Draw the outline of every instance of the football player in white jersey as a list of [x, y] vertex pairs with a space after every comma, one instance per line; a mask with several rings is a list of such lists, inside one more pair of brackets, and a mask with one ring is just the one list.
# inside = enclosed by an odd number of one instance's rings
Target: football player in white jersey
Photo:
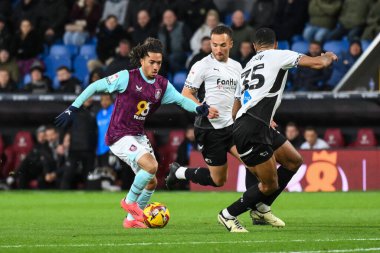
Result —
[[[235, 100], [233, 112], [237, 112], [233, 132], [234, 142], [241, 159], [251, 172], [257, 176], [260, 182], [249, 187], [237, 201], [221, 211], [218, 215], [218, 221], [231, 232], [248, 232], [240, 223], [237, 216], [256, 206], [258, 202], [274, 201], [286, 186], [303, 162], [301, 156], [287, 140], [275, 151], [275, 142], [279, 139], [280, 134], [271, 128], [270, 124], [277, 109], [280, 104], [286, 81], [288, 69], [299, 66], [320, 69], [330, 66], [337, 58], [331, 51], [316, 57], [310, 57], [287, 50], [276, 50], [277, 46], [275, 34], [270, 28], [260, 28], [255, 33], [253, 44], [257, 53], [250, 61], [242, 72], [240, 81], [236, 93], [236, 97], [241, 97], [240, 101]], [[277, 170], [277, 162], [281, 165]]]
[[[177, 163], [170, 164], [170, 173], [166, 179], [166, 183], [169, 189], [179, 180], [188, 180], [201, 185], [218, 187], [223, 186], [227, 179], [227, 152], [240, 159], [233, 141], [232, 133], [234, 121], [232, 117], [232, 111], [235, 99], [236, 88], [241, 76], [242, 69], [241, 64], [229, 57], [229, 52], [233, 44], [232, 37], [232, 31], [229, 27], [221, 25], [214, 28], [211, 32], [211, 43], [212, 53], [196, 63], [191, 69], [182, 92], [184, 96], [189, 98], [199, 104], [205, 102], [209, 105], [215, 107], [219, 112], [219, 119], [209, 119], [206, 117], [196, 117], [195, 124], [195, 135], [196, 139], [208, 168], [190, 168], [182, 167]], [[273, 215], [269, 206], [262, 203], [258, 203], [257, 207], [252, 211], [251, 216], [255, 223], [264, 224], [270, 224], [277, 227], [283, 227], [285, 223]], [[248, 178], [250, 182], [256, 178], [253, 174], [253, 179]], [[266, 215], [260, 215], [260, 210]], [[257, 211], [259, 215], [254, 215]]]

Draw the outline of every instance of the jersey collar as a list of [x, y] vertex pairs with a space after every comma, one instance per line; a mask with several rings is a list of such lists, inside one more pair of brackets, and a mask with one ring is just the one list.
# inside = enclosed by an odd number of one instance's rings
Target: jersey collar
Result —
[[150, 80], [146, 78], [146, 77], [143, 72], [141, 66], [139, 69], [141, 75], [146, 82], [152, 84], [155, 82], [155, 79]]

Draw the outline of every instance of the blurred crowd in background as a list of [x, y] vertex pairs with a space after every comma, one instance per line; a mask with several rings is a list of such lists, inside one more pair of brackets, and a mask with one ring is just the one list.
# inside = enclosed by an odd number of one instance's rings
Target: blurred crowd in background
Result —
[[168, 77], [178, 90], [182, 89], [187, 73], [193, 64], [211, 52], [209, 35], [212, 28], [220, 24], [226, 24], [232, 27], [234, 44], [229, 57], [238, 61], [244, 66], [255, 53], [251, 41], [254, 31], [260, 27], [271, 27], [276, 31], [280, 49], [290, 49], [313, 56], [318, 55], [325, 50], [335, 51], [341, 59], [328, 70], [312, 70], [300, 69], [292, 71], [289, 77], [287, 91], [313, 91], [333, 89], [374, 38], [380, 31], [380, 0], [256, 0], [250, 1], [210, 0], [2, 0], [0, 3], [0, 92], [22, 92], [43, 94], [52, 92], [65, 93], [78, 93], [90, 83], [120, 70], [133, 68], [128, 55], [132, 47], [142, 42], [148, 37], [157, 37], [164, 43], [164, 63], [160, 74]]

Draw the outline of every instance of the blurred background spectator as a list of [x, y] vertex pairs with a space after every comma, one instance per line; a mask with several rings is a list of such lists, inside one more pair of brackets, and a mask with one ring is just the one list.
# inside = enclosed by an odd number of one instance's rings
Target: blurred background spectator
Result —
[[339, 82], [348, 71], [351, 68], [362, 53], [362, 49], [360, 40], [354, 40], [350, 42], [349, 50], [341, 53], [338, 57], [338, 61], [333, 64], [333, 68], [331, 76], [327, 82], [326, 85], [325, 89], [330, 90], [332, 90]]
[[9, 71], [4, 69], [0, 69], [0, 92], [12, 92], [16, 91], [16, 85], [12, 80]]
[[121, 24], [123, 23], [126, 17], [127, 10], [130, 0], [107, 0], [104, 2], [104, 6], [102, 15], [101, 20], [103, 20], [107, 19], [108, 16], [112, 15], [116, 16], [117, 20], [119, 20]]
[[350, 40], [361, 37], [366, 20], [367, 15], [373, 3], [373, 0], [364, 0], [360, 1], [354, 0], [344, 0], [343, 2], [342, 9], [340, 13], [336, 27], [327, 37], [328, 40], [339, 40], [346, 36]]
[[286, 137], [293, 146], [297, 149], [303, 144], [304, 140], [301, 135], [298, 126], [293, 122], [288, 122], [285, 129], [285, 135]]
[[254, 32], [253, 28], [248, 25], [245, 21], [244, 13], [240, 10], [238, 10], [233, 13], [232, 18], [232, 23], [231, 28], [233, 32], [232, 36], [233, 42], [233, 46], [230, 51], [230, 58], [237, 60], [239, 56], [239, 52], [242, 42], [247, 41], [252, 41]]
[[106, 70], [105, 71], [107, 76], [111, 75], [125, 69], [131, 70], [133, 67], [130, 60], [129, 54], [131, 50], [131, 45], [130, 41], [126, 39], [122, 39], [119, 43], [119, 45], [116, 51], [117, 52], [116, 54], [108, 66], [106, 66]]
[[54, 43], [56, 40], [61, 39], [64, 31], [64, 27], [66, 20], [68, 12], [67, 6], [64, 0], [39, 0], [38, 13], [38, 22], [36, 26], [40, 34], [44, 38], [44, 42], [50, 45]]
[[101, 6], [94, 0], [78, 0], [73, 6], [70, 13], [69, 20], [70, 23], [65, 25], [65, 33], [63, 37], [64, 43], [66, 44], [79, 46], [85, 43], [89, 36], [93, 36], [95, 33], [97, 25], [101, 15]]
[[16, 83], [20, 82], [19, 81], [19, 71], [18, 66], [15, 59], [12, 57], [11, 57], [9, 52], [7, 49], [3, 48], [4, 49], [0, 49], [0, 70], [7, 70], [9, 73], [11, 77], [12, 81], [13, 81]]
[[376, 35], [380, 33], [380, 0], [377, 0], [373, 5], [372, 3], [370, 10], [366, 19], [365, 27], [364, 31], [362, 35], [362, 39], [367, 40], [373, 40], [376, 36]]
[[166, 10], [163, 15], [162, 25], [160, 27], [158, 33], [158, 38], [163, 44], [163, 49], [164, 55], [167, 59], [169, 64], [169, 70], [173, 73], [185, 68], [185, 64], [187, 57], [187, 53], [190, 49], [189, 41], [191, 37], [191, 32], [187, 26], [182, 22], [177, 20], [177, 17], [173, 10]]
[[81, 91], [80, 81], [75, 77], [74, 76], [73, 77], [71, 72], [66, 66], [62, 66], [57, 69], [56, 74], [56, 79], [58, 80], [59, 84], [57, 91], [57, 92], [64, 93], [72, 93], [79, 94]]
[[275, 0], [256, 0], [253, 4], [251, 9], [250, 16], [249, 24], [256, 30], [262, 27], [273, 27], [273, 26], [275, 15], [277, 8], [277, 1]]
[[38, 20], [38, 0], [20, 0], [16, 5], [13, 14], [13, 25], [18, 28], [21, 22], [21, 21], [25, 19], [30, 20], [33, 26], [36, 27]]
[[101, 108], [96, 116], [97, 125], [98, 129], [97, 148], [96, 152], [97, 158], [97, 165], [101, 167], [107, 166], [108, 167], [110, 166], [109, 161], [109, 157], [110, 151], [109, 147], [105, 143], [105, 136], [110, 122], [113, 109], [114, 108], [112, 94], [102, 94], [100, 101]]
[[151, 19], [150, 15], [148, 11], [144, 9], [143, 9], [138, 12], [137, 17], [137, 21], [136, 25], [133, 28], [133, 30], [130, 34], [131, 37], [134, 45], [142, 44], [148, 37], [157, 37], [157, 29], [156, 24], [154, 24], [151, 20]]
[[[298, 91], [315, 91], [324, 89], [324, 85], [326, 81], [327, 81], [331, 74], [331, 68], [323, 69], [313, 69], [301, 67], [298, 67], [295, 71], [293, 75], [293, 90]], [[309, 49], [307, 55], [313, 57], [320, 56], [323, 52], [321, 43], [316, 41], [312, 41], [309, 45]]]
[[38, 56], [40, 52], [42, 52], [43, 47], [43, 43], [40, 39], [32, 24], [29, 20], [25, 19], [21, 21], [19, 29], [17, 33], [16, 33], [14, 45], [16, 51], [16, 55], [17, 61], [21, 75], [24, 76], [29, 70], [31, 66], [34, 62], [38, 61]]
[[13, 37], [8, 22], [7, 24], [7, 19], [2, 15], [0, 13], [0, 48], [4, 48], [8, 50], [13, 52], [12, 41], [13, 43]]
[[26, 92], [38, 94], [46, 94], [50, 92], [52, 92], [52, 85], [51, 80], [47, 77], [43, 75], [44, 68], [43, 70], [43, 68], [39, 63], [32, 65], [29, 72], [30, 73], [31, 81], [24, 86], [24, 91]]
[[211, 52], [210, 36], [206, 36], [202, 38], [201, 43], [201, 47], [198, 53], [194, 55], [194, 56], [191, 60], [188, 65], [188, 66], [189, 71], [193, 65], [198, 61], [209, 55]]
[[192, 55], [194, 55], [198, 53], [201, 46], [201, 42], [202, 38], [206, 36], [210, 36], [210, 31], [214, 28], [219, 24], [220, 24], [218, 11], [214, 10], [209, 10], [206, 17], [205, 22], [205, 23], [200, 26], [195, 32], [192, 37], [190, 42], [190, 46], [192, 51]]
[[309, 41], [313, 41], [324, 42], [329, 33], [336, 25], [337, 20], [342, 4], [342, 0], [310, 0], [308, 8], [309, 16], [309, 22], [306, 26], [303, 32], [303, 36], [305, 40]]
[[300, 149], [326, 149], [330, 148], [329, 146], [323, 139], [319, 138], [318, 139], [318, 135], [314, 127], [308, 126], [310, 127], [305, 128], [304, 137], [306, 141], [301, 145]]
[[244, 41], [240, 44], [239, 57], [237, 60], [238, 60], [242, 66], [243, 69], [246, 65], [251, 59], [255, 54], [252, 42], [248, 41]]

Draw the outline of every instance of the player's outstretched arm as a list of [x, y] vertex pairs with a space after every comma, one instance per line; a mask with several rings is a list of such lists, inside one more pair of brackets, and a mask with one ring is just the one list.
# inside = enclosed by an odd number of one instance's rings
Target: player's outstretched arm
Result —
[[184, 87], [181, 94], [186, 97], [192, 100], [199, 105], [201, 104], [197, 98], [196, 99], [195, 95], [197, 92], [197, 90], [196, 89], [192, 89], [185, 86]]
[[304, 55], [300, 58], [298, 65], [299, 66], [311, 68], [316, 69], [320, 69], [325, 68], [329, 66], [334, 62], [332, 61], [336, 61], [338, 58], [334, 53], [330, 52], [326, 52], [320, 56], [314, 57], [312, 57]]
[[125, 70], [118, 72], [118, 73], [94, 82], [87, 87], [66, 110], [56, 117], [54, 122], [57, 127], [65, 127], [71, 124], [74, 118], [76, 113], [85, 101], [87, 100], [96, 93], [101, 92], [110, 92], [108, 93], [117, 92], [124, 92], [127, 87], [129, 79], [129, 71]]
[[175, 89], [171, 83], [168, 83], [168, 86], [166, 91], [162, 99], [162, 104], [168, 104], [175, 103], [180, 106], [187, 111], [195, 113], [199, 115], [206, 116], [209, 118], [215, 118], [219, 117], [219, 114], [217, 109], [213, 107], [211, 107], [205, 103], [199, 105], [195, 102], [189, 98], [186, 97], [182, 95]]

